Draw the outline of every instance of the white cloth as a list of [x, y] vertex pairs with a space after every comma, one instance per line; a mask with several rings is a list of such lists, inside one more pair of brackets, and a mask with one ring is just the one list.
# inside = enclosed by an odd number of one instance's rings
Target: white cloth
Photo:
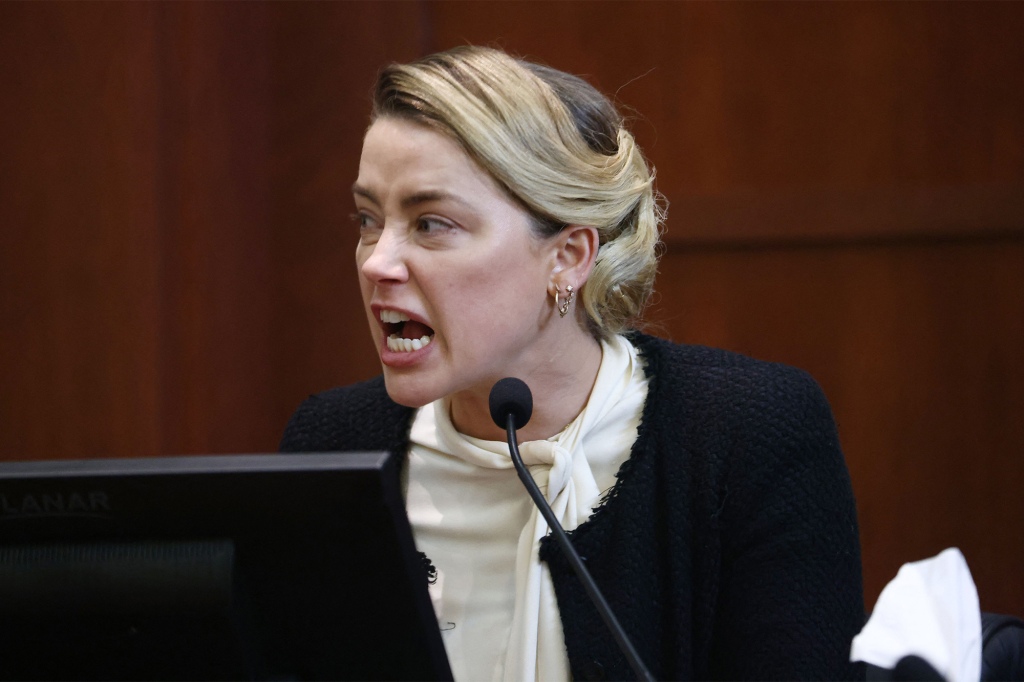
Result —
[[[472, 438], [456, 432], [450, 420], [450, 404], [444, 399], [418, 410], [412, 427], [408, 474], [407, 507], [418, 549], [425, 552], [437, 569], [438, 581], [430, 588], [455, 680], [555, 681], [571, 679], [561, 623], [548, 568], [537, 559], [538, 546], [548, 529], [516, 475], [506, 443]], [[647, 380], [635, 349], [624, 337], [602, 344], [602, 362], [587, 405], [572, 423], [551, 439], [519, 444], [522, 457], [564, 528], [570, 530], [587, 520], [632, 448], [647, 391]]]
[[981, 625], [979, 601], [975, 585], [962, 553], [956, 548], [949, 548], [932, 558], [903, 565], [893, 580], [883, 589], [867, 624], [853, 640], [850, 660], [866, 662], [890, 670], [906, 655], [917, 655], [932, 665], [948, 682], [978, 682], [981, 674]]

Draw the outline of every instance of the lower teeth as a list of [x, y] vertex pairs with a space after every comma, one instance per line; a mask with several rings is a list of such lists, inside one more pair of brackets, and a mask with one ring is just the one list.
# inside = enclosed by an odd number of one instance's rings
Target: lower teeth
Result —
[[432, 337], [425, 335], [417, 339], [408, 339], [399, 337], [397, 334], [392, 334], [387, 339], [387, 346], [389, 350], [396, 352], [410, 352], [421, 349], [426, 346], [432, 341]]

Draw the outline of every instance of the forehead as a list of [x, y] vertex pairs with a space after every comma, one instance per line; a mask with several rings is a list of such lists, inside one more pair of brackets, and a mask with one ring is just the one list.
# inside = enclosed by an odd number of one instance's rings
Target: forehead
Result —
[[402, 119], [384, 117], [374, 122], [364, 137], [357, 186], [377, 192], [396, 191], [415, 192], [432, 189], [470, 192], [502, 192], [495, 180], [453, 139], [423, 124]]

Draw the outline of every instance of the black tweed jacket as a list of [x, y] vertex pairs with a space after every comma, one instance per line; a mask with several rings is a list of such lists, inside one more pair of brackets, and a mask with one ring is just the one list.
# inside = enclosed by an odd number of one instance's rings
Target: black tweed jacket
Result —
[[[863, 672], [848, 662], [851, 639], [863, 625], [864, 613], [857, 518], [851, 486], [828, 403], [814, 380], [799, 370], [705, 347], [683, 346], [636, 333], [629, 337], [644, 358], [650, 383], [637, 440], [613, 487], [589, 520], [569, 534], [651, 673], [660, 679], [863, 679]], [[387, 450], [406, 453], [414, 411], [389, 401], [381, 378], [312, 396], [292, 415], [281, 444], [281, 451]], [[631, 679], [631, 670], [555, 544], [546, 537], [539, 554], [550, 567], [560, 610], [573, 679]]]

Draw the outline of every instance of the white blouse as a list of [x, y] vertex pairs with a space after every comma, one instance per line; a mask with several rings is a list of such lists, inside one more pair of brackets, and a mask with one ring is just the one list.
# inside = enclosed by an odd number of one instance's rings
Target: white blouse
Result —
[[[407, 509], [418, 549], [426, 554], [438, 572], [430, 592], [455, 680], [460, 681], [491, 681], [568, 680], [570, 675], [560, 619], [548, 568], [536, 557], [540, 540], [549, 530], [516, 474], [505, 442], [486, 441], [459, 434], [451, 424], [449, 402], [445, 398], [417, 410], [412, 427], [408, 468]], [[564, 528], [569, 531], [588, 519], [604, 493], [613, 485], [617, 471], [630, 454], [647, 392], [647, 380], [635, 348], [621, 335], [602, 345], [602, 360], [593, 390], [583, 411], [562, 432], [546, 440], [520, 443], [521, 455]]]

